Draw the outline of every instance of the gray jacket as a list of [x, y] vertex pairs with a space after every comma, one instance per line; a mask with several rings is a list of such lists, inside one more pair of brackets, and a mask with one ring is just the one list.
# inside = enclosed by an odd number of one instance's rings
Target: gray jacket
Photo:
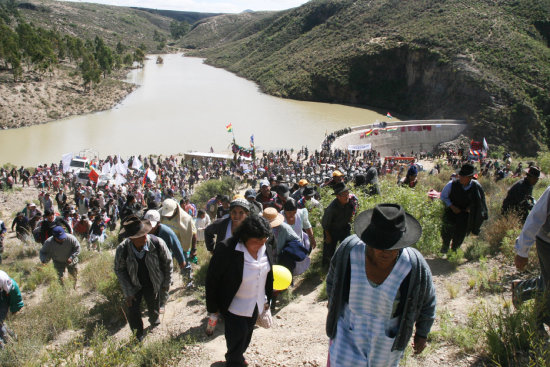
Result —
[[[427, 337], [435, 318], [436, 299], [435, 288], [433, 284], [430, 268], [420, 253], [416, 249], [408, 247], [403, 250], [409, 253], [412, 269], [403, 283], [407, 282], [406, 298], [402, 297], [404, 301], [400, 317], [399, 328], [393, 345], [392, 350], [404, 350], [413, 334], [413, 327], [416, 326], [416, 336]], [[359, 237], [355, 234], [346, 238], [338, 248], [331, 261], [329, 272], [326, 279], [328, 299], [328, 312], [326, 326], [326, 333], [331, 340], [336, 336], [338, 320], [342, 313], [349, 298], [350, 264], [349, 258], [352, 248], [360, 242]]]
[[[172, 256], [165, 242], [160, 238], [156, 237], [158, 240], [158, 247], [152, 240], [152, 235], [148, 235], [147, 242], [149, 250], [145, 258], [145, 263], [147, 267], [151, 281], [153, 285], [155, 293], [159, 293], [162, 288], [169, 288], [171, 282], [172, 266]], [[138, 278], [138, 263], [135, 255], [131, 247], [133, 244], [130, 239], [126, 239], [119, 244], [116, 250], [114, 269], [125, 297], [133, 296], [142, 288]]]
[[74, 260], [80, 253], [80, 244], [75, 236], [67, 233], [67, 238], [64, 239], [62, 243], [58, 243], [53, 236], [49, 237], [44, 243], [40, 251], [39, 255], [41, 263], [47, 263], [51, 259], [55, 262], [66, 263], [69, 258], [74, 261]]

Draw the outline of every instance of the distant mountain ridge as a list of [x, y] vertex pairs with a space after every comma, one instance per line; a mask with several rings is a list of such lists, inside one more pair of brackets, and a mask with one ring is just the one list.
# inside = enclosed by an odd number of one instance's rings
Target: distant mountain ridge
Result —
[[151, 13], [160, 15], [179, 21], [185, 21], [192, 24], [204, 18], [215, 16], [222, 15], [222, 13], [207, 13], [184, 11], [169, 10], [159, 9], [154, 9], [138, 7], [131, 7], [131, 8]]
[[192, 54], [206, 57], [209, 64], [225, 68], [258, 83], [265, 92], [279, 96], [298, 99], [364, 105], [380, 108], [412, 118], [465, 118], [469, 123], [471, 137], [486, 137], [490, 144], [500, 144], [525, 154], [533, 154], [550, 143], [550, 94], [547, 89], [550, 84], [550, 0], [429, 0], [419, 1], [383, 0], [313, 0], [300, 7], [286, 11], [224, 15], [201, 20], [184, 38], [182, 45], [196, 50]]

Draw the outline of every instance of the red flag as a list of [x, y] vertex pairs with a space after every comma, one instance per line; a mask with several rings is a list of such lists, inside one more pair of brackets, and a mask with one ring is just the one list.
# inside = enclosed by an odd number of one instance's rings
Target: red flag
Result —
[[90, 171], [89, 175], [89, 179], [97, 183], [98, 181], [99, 175], [95, 170], [93, 167]]

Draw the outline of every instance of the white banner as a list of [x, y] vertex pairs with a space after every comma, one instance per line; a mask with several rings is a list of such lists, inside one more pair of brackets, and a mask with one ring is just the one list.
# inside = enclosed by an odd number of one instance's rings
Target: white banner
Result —
[[115, 182], [115, 186], [118, 186], [122, 185], [128, 181], [120, 174], [117, 174], [116, 177]]
[[108, 161], [104, 163], [102, 169], [102, 174], [109, 174], [111, 170], [111, 166], [109, 162]]
[[69, 170], [70, 166], [70, 163], [73, 157], [73, 155], [72, 153], [69, 153], [62, 155], [62, 161], [63, 169], [63, 173], [65, 173]]
[[137, 170], [141, 168], [142, 166], [142, 164], [140, 160], [135, 156], [132, 163], [132, 167], [130, 168]]
[[371, 144], [369, 143], [370, 144], [356, 145], [348, 145], [348, 147], [347, 149], [351, 151], [362, 150], [370, 150], [371, 148]]
[[157, 176], [151, 169], [148, 169], [146, 174], [149, 179], [153, 182], [156, 180]]

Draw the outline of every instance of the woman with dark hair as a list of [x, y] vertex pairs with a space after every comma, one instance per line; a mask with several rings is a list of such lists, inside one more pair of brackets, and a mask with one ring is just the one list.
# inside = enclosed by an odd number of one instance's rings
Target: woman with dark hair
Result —
[[213, 252], [216, 244], [232, 236], [237, 228], [249, 214], [250, 210], [250, 204], [246, 199], [238, 198], [230, 202], [229, 211], [229, 217], [216, 220], [206, 227], [204, 231], [204, 239], [207, 250]]
[[208, 335], [214, 331], [211, 324], [215, 324], [219, 314], [223, 315], [225, 322], [225, 333], [227, 352], [225, 356], [228, 367], [247, 365], [243, 355], [249, 345], [258, 314], [268, 307], [272, 297], [273, 289], [272, 255], [271, 250], [265, 243], [271, 234], [271, 228], [269, 222], [264, 218], [254, 215], [246, 218], [237, 229], [231, 237], [217, 244], [207, 272], [206, 283], [206, 301], [210, 327], [206, 329]]

